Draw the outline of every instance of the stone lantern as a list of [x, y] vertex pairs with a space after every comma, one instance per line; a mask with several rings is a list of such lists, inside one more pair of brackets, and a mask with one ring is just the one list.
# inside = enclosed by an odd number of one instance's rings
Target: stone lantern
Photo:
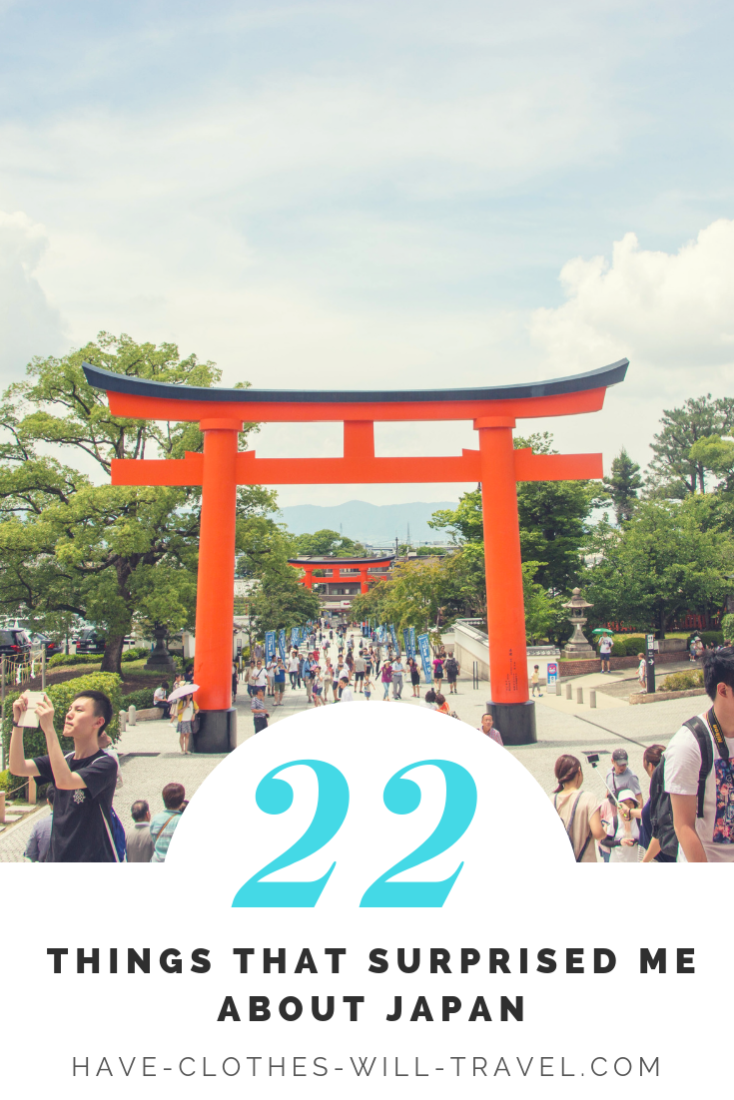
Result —
[[155, 623], [153, 633], [155, 644], [144, 667], [148, 670], [171, 673], [176, 674], [176, 665], [166, 646], [167, 632], [166, 628], [160, 623]]
[[574, 588], [571, 600], [563, 605], [570, 612], [568, 618], [574, 627], [574, 633], [562, 652], [564, 658], [580, 660], [596, 658], [597, 654], [583, 634], [582, 627], [587, 621], [586, 609], [594, 606], [582, 598], [579, 588]]

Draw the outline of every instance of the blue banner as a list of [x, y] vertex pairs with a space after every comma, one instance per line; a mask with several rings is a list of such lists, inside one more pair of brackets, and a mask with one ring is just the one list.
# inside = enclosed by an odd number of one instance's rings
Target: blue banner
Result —
[[415, 659], [415, 628], [413, 627], [403, 629], [403, 635], [405, 651], [408, 658]]
[[291, 639], [290, 643], [292, 648], [297, 648], [298, 644], [298, 628], [294, 626], [291, 630]]
[[432, 683], [433, 679], [433, 671], [429, 638], [428, 634], [422, 634], [417, 638], [425, 679], [428, 684]]
[[416, 631], [414, 625], [409, 628], [410, 654], [412, 658], [416, 658]]
[[396, 629], [394, 625], [391, 623], [389, 629], [395, 651], [398, 653], [400, 652], [400, 647], [398, 641]]
[[380, 625], [377, 632], [378, 642], [383, 645], [387, 639], [387, 629], [385, 625]]
[[267, 662], [273, 660], [275, 656], [276, 638], [275, 631], [265, 631], [265, 657]]
[[280, 629], [278, 633], [278, 650], [280, 658], [285, 662], [286, 658], [286, 634], [285, 629]]

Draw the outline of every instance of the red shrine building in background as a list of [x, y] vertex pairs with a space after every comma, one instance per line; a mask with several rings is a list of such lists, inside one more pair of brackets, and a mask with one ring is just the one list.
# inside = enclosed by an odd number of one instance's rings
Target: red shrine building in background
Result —
[[[111, 414], [125, 418], [197, 422], [204, 436], [203, 453], [187, 452], [183, 460], [113, 459], [112, 484], [202, 486], [202, 501], [197, 598], [195, 676], [202, 725], [194, 740], [195, 752], [225, 752], [235, 747], [235, 713], [232, 707], [231, 681], [236, 486], [244, 484], [280, 485], [481, 482], [490, 667], [490, 699], [487, 705], [508, 744], [524, 744], [536, 741], [534, 704], [529, 697], [516, 482], [602, 478], [601, 454], [555, 455], [535, 454], [528, 448], [514, 449], [512, 433], [518, 419], [574, 415], [601, 411], [608, 386], [623, 382], [629, 363], [624, 360], [582, 374], [545, 381], [473, 388], [414, 391], [330, 391], [209, 388], [172, 384], [118, 374], [84, 363], [88, 383], [107, 393]], [[254, 450], [238, 451], [238, 438], [245, 422], [321, 422], [343, 422], [344, 450], [340, 458], [258, 458]], [[375, 455], [374, 423], [389, 421], [448, 421], [469, 420], [477, 434], [477, 449], [464, 449], [461, 455], [395, 458]]]
[[289, 559], [288, 564], [302, 572], [301, 583], [310, 590], [314, 590], [320, 601], [325, 612], [343, 614], [347, 612], [356, 595], [367, 593], [371, 585], [388, 576], [396, 554], [355, 557], [302, 557]]

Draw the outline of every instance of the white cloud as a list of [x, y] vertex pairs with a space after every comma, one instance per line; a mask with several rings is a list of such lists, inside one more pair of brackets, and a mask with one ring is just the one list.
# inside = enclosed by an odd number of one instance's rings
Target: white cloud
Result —
[[[577, 258], [565, 264], [559, 276], [568, 300], [556, 309], [538, 309], [533, 313], [530, 330], [533, 341], [547, 354], [549, 372], [582, 370], [593, 358], [602, 363], [628, 355], [635, 373], [644, 373], [648, 381], [658, 386], [663, 375], [685, 371], [690, 392], [709, 385], [718, 377], [731, 377], [734, 364], [734, 221], [719, 218], [674, 254], [641, 249], [636, 234], [629, 232], [613, 246], [611, 262], [601, 255], [589, 260]], [[700, 383], [700, 370], [712, 371], [707, 381]]]
[[58, 352], [64, 345], [63, 324], [58, 310], [50, 303], [35, 274], [42, 257], [48, 246], [46, 231], [42, 225], [35, 223], [22, 212], [8, 213], [0, 211], [0, 377], [4, 381], [19, 378], [26, 364], [34, 354]]

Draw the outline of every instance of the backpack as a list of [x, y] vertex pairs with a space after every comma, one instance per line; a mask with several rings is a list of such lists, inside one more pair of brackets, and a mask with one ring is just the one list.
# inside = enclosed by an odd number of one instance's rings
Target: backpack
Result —
[[[652, 776], [650, 787], [651, 815], [652, 835], [659, 841], [662, 853], [676, 858], [678, 851], [678, 840], [674, 828], [671, 796], [664, 790], [664, 772], [665, 756], [663, 755]], [[706, 781], [713, 767], [713, 751], [708, 730], [700, 718], [696, 716], [683, 723], [695, 736], [701, 756], [697, 792], [697, 818], [703, 818], [703, 813]]]
[[108, 821], [100, 804], [100, 809], [108, 836], [115, 856], [115, 862], [121, 863], [126, 861], [126, 837], [124, 828], [113, 806], [110, 807], [110, 821]]

